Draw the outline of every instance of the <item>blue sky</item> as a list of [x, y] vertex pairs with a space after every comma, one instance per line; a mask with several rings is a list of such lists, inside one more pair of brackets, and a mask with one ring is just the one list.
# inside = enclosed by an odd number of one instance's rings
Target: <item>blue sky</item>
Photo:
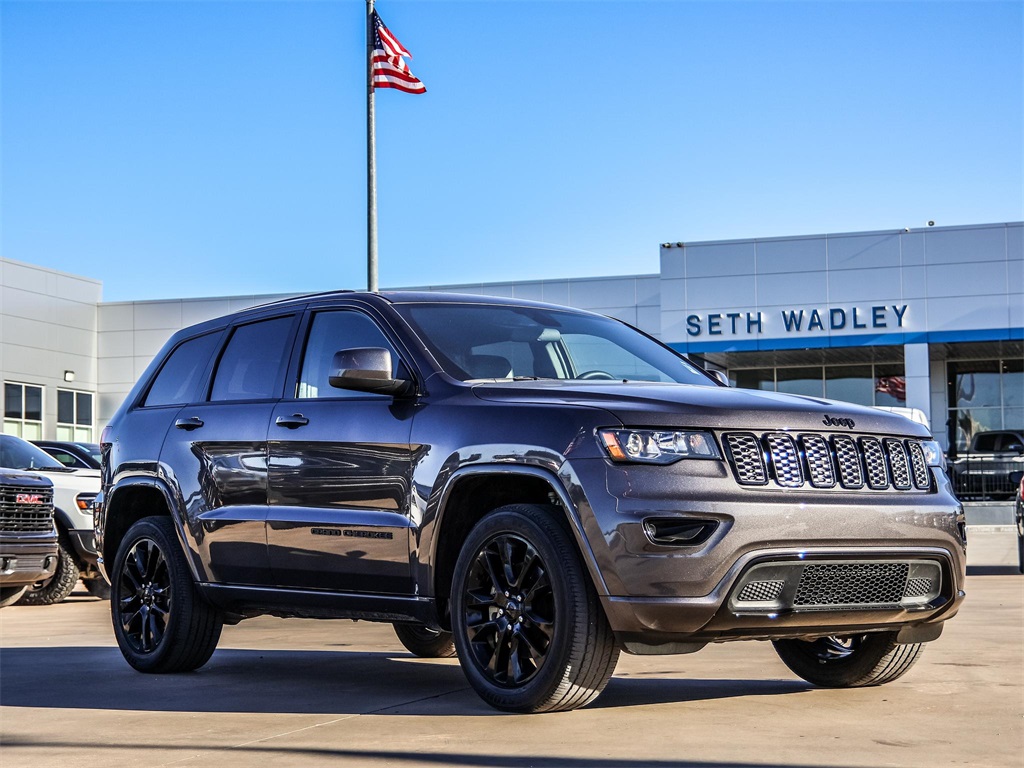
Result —
[[[660, 242], [772, 236], [1019, 220], [1024, 214], [1024, 26], [1021, 2], [487, 2], [380, 0], [381, 17], [415, 57], [409, 64], [429, 89], [423, 96], [377, 91], [381, 283], [382, 287], [657, 272]], [[106, 300], [365, 288], [365, 2], [62, 2], [1, 0], [0, 10], [0, 255], [102, 279]]]

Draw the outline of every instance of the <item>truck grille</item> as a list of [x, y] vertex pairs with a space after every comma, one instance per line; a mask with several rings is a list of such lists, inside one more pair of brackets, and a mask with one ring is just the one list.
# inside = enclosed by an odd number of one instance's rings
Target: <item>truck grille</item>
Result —
[[758, 435], [746, 432], [731, 432], [723, 435], [723, 442], [736, 479], [741, 485], [756, 486], [774, 485], [784, 488], [802, 488], [807, 485], [819, 489], [841, 488], [849, 490], [859, 489], [908, 491], [931, 489], [931, 477], [920, 441], [911, 439], [881, 438], [868, 435], [863, 436], [806, 434], [795, 435], [779, 432]]
[[[42, 489], [38, 487], [0, 486], [0, 532], [49, 532], [53, 526], [53, 489]], [[38, 498], [40, 503], [19, 502], [19, 496], [24, 496]]]

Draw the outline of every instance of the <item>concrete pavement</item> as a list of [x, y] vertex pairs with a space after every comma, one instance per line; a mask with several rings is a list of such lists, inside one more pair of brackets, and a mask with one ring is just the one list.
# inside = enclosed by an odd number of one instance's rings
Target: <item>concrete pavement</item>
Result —
[[1016, 574], [1015, 536], [1009, 528], [972, 528], [967, 602], [907, 676], [884, 687], [842, 691], [814, 689], [791, 675], [767, 643], [749, 642], [716, 645], [690, 656], [623, 657], [603, 697], [588, 709], [551, 715], [517, 716], [493, 712], [471, 692], [455, 660], [419, 660], [406, 653], [386, 624], [258, 618], [227, 628], [210, 663], [195, 674], [144, 676], [126, 666], [112, 639], [107, 604], [79, 592], [61, 606], [8, 608], [0, 612], [0, 767], [90, 766], [323, 766], [542, 766], [568, 768], [708, 766], [739, 768], [743, 766], [1024, 766], [1024, 577]]

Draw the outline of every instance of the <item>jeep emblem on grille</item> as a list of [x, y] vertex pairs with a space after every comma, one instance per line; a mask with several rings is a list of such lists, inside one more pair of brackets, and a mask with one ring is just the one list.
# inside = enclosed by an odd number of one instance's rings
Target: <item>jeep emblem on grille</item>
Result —
[[837, 427], [841, 426], [853, 429], [855, 425], [854, 419], [848, 418], [836, 418], [825, 414], [823, 420], [823, 424], [826, 426]]
[[30, 494], [22, 493], [15, 496], [15, 503], [20, 504], [44, 504], [42, 497], [38, 494]]

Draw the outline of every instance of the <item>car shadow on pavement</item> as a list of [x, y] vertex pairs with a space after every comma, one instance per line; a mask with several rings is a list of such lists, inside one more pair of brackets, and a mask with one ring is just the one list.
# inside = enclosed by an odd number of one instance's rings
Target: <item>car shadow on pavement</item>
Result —
[[[0, 652], [0, 678], [3, 682], [0, 703], [5, 706], [140, 711], [235, 713], [424, 715], [433, 716], [503, 716], [480, 701], [469, 687], [456, 660], [426, 660], [399, 653], [381, 652], [219, 649], [206, 666], [192, 673], [152, 675], [138, 673], [129, 667], [115, 647], [9, 647]], [[605, 693], [592, 707], [605, 708], [753, 696], [788, 694], [809, 690], [809, 686], [799, 681], [641, 678], [612, 678]]]

